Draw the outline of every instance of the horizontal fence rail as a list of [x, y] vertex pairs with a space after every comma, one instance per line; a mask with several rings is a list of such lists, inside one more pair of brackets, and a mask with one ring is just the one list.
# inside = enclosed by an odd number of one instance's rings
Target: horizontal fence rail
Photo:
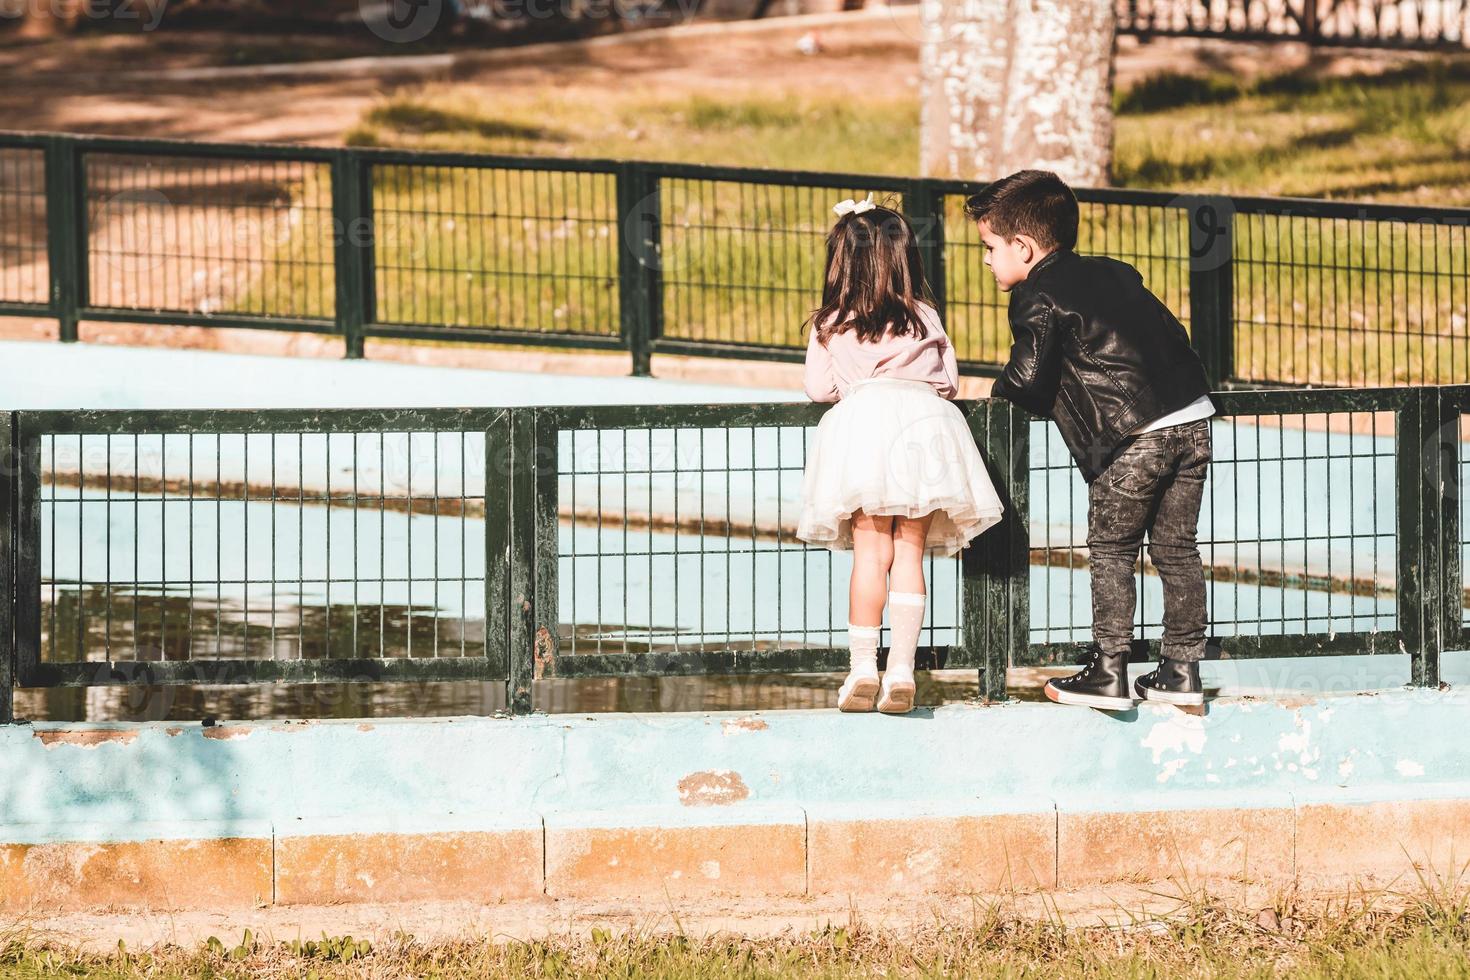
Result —
[[[29, 688], [467, 680], [502, 684], [510, 711], [533, 709], [538, 682], [582, 677], [787, 674], [843, 670], [851, 553], [809, 546], [795, 537], [807, 445], [826, 405], [797, 404], [549, 407], [455, 410], [15, 412], [0, 417], [0, 442], [11, 465], [0, 501], [9, 651], [0, 660], [0, 706], [10, 718], [12, 683]], [[1470, 603], [1463, 512], [1470, 462], [1470, 386], [1221, 392], [1200, 534], [1216, 655], [1231, 658], [1408, 652], [1413, 684], [1438, 685], [1441, 652], [1462, 647]], [[921, 667], [975, 669], [984, 696], [1004, 698], [1006, 667], [1074, 662], [1090, 631], [1085, 487], [1051, 427], [1000, 401], [958, 401], [1007, 508], [1005, 519], [952, 558], [925, 560], [929, 602], [920, 642]], [[1158, 650], [1162, 590], [1145, 548], [1137, 566], [1139, 654]]]
[[[1004, 298], [983, 266], [983, 250], [962, 206], [982, 183], [602, 160], [572, 160], [379, 150], [0, 134], [0, 315], [55, 317], [62, 340], [76, 340], [80, 320], [291, 330], [339, 335], [348, 356], [362, 356], [368, 338], [500, 343], [628, 352], [634, 374], [647, 375], [653, 353], [798, 361], [804, 356], [803, 319], [819, 302], [831, 203], [867, 192], [905, 211], [918, 232], [932, 287], [965, 374], [994, 375], [1007, 356], [1010, 340]], [[1187, 326], [1216, 387], [1449, 385], [1470, 381], [1470, 210], [1083, 188], [1079, 250], [1128, 260]]]

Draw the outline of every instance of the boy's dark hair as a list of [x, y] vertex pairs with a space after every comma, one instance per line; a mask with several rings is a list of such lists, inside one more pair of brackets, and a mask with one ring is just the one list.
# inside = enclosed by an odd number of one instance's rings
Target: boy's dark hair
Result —
[[851, 212], [840, 218], [828, 234], [822, 304], [805, 321], [815, 329], [818, 341], [825, 346], [833, 334], [856, 330], [859, 342], [874, 342], [890, 331], [894, 336], [926, 337], [927, 331], [918, 304], [934, 302], [923, 271], [917, 234], [901, 212], [880, 205], [861, 213]]
[[1071, 189], [1053, 171], [1023, 170], [995, 182], [966, 200], [965, 213], [973, 221], [985, 221], [994, 233], [1009, 241], [1022, 234], [1031, 237], [1045, 250], [1072, 249], [1076, 246], [1079, 222], [1079, 205]]

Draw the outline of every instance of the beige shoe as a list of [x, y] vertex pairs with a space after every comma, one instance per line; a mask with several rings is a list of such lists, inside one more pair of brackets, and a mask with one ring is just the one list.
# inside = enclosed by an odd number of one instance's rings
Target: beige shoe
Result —
[[890, 670], [883, 675], [881, 686], [881, 692], [877, 702], [877, 711], [889, 714], [904, 714], [913, 710], [916, 691], [916, 685], [911, 672], [897, 671]]
[[874, 708], [880, 686], [879, 678], [876, 673], [850, 673], [839, 690], [838, 699], [839, 710], [843, 712], [871, 712]]

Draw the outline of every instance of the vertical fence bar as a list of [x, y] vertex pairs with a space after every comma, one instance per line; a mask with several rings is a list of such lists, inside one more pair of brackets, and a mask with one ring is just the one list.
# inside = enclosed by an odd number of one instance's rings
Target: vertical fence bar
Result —
[[[1007, 497], [1004, 501], [1007, 510], [1001, 525], [1006, 531], [1002, 544], [1006, 549], [1005, 559], [1007, 627], [1005, 665], [1028, 653], [1030, 640], [1030, 542], [1029, 538], [1030, 442], [1030, 414], [1008, 402], [999, 406], [1006, 416], [1005, 448], [1001, 458], [1007, 464], [1003, 474]], [[1000, 683], [1004, 691], [1004, 676]]]
[[933, 297], [935, 307], [943, 321], [945, 317], [945, 293], [946, 275], [945, 262], [944, 195], [938, 191], [934, 182], [922, 179], [913, 182], [903, 196], [903, 209], [917, 235], [920, 256]]
[[532, 684], [534, 658], [535, 611], [533, 606], [535, 542], [536, 440], [535, 412], [533, 408], [509, 409], [510, 465], [508, 576], [510, 605], [506, 705], [511, 714], [527, 714], [533, 709]]
[[374, 234], [371, 181], [368, 163], [351, 150], [340, 150], [333, 155], [331, 167], [334, 248], [335, 316], [338, 331], [344, 338], [346, 359], [361, 359], [364, 355], [364, 325], [372, 319], [374, 276]]
[[494, 419], [485, 434], [484, 512], [485, 522], [485, 571], [484, 592], [485, 654], [493, 674], [509, 681], [508, 666], [512, 659], [514, 648], [511, 642], [510, 604], [512, 544], [511, 520], [512, 510], [512, 410], [505, 410]]
[[1440, 551], [1438, 601], [1435, 606], [1438, 617], [1438, 650], [1462, 649], [1463, 572], [1461, 544], [1460, 421], [1465, 387], [1429, 389], [1435, 396], [1435, 431], [1437, 435], [1435, 453], [1439, 461], [1439, 477], [1434, 495], [1438, 517], [1438, 540]]
[[1302, 10], [1300, 23], [1302, 38], [1309, 43], [1314, 43], [1320, 40], [1320, 18], [1317, 0], [1302, 0]]
[[26, 431], [23, 413], [15, 413], [11, 434], [16, 459], [13, 546], [13, 587], [11, 591], [14, 642], [13, 655], [15, 683], [23, 687], [34, 683], [40, 659], [41, 625], [41, 515], [40, 492], [40, 440], [38, 435]]
[[649, 376], [651, 372], [651, 351], [653, 339], [660, 334], [662, 302], [660, 196], [659, 179], [635, 161], [619, 166], [616, 181], [621, 330], [622, 339], [632, 356], [632, 376]]
[[1186, 202], [1190, 232], [1189, 308], [1192, 343], [1204, 364], [1212, 388], [1218, 389], [1234, 376], [1233, 249], [1234, 209], [1229, 199], [1222, 197], [1190, 197]]
[[1405, 560], [1418, 567], [1409, 598], [1401, 598], [1399, 614], [1410, 618], [1399, 625], [1412, 662], [1412, 685], [1435, 688], [1440, 684], [1442, 654], [1459, 640], [1462, 593], [1460, 574], [1458, 463], [1458, 403], [1451, 389], [1429, 387], [1412, 390], [1408, 398], [1415, 421], [1406, 427], [1413, 435], [1412, 441], [1400, 438], [1400, 479], [1410, 479], [1409, 487], [1400, 486], [1400, 507], [1408, 504], [1412, 512], [1400, 518], [1400, 534], [1417, 534], [1417, 538], [1400, 538], [1400, 575], [1404, 574]]
[[[1000, 701], [1006, 698], [1006, 675], [1010, 662], [1009, 613], [1007, 609], [1008, 585], [1006, 571], [1008, 513], [1000, 523], [983, 533], [985, 564], [984, 572], [987, 606], [982, 696], [988, 701]], [[1009, 403], [991, 398], [985, 405], [987, 421], [984, 446], [993, 468], [992, 478], [1005, 506], [1010, 507], [1007, 490], [1009, 465], [1008, 446], [1010, 431]]]
[[64, 343], [77, 342], [79, 311], [85, 302], [86, 200], [80, 148], [73, 138], [58, 135], [48, 138], [45, 149], [45, 191], [50, 305], [59, 325], [59, 340]]
[[[961, 637], [972, 664], [979, 663], [979, 685], [983, 698], [993, 699], [993, 685], [997, 646], [992, 625], [1001, 600], [995, 593], [993, 536], [988, 530], [970, 542], [961, 553], [960, 569], [961, 581]], [[971, 433], [977, 444], [986, 450], [986, 456], [993, 460], [992, 429], [989, 412], [994, 401], [975, 402], [967, 418]], [[1000, 687], [1000, 697], [1004, 697], [1004, 683]]]
[[1438, 431], [1438, 393], [1436, 389], [1417, 389], [1407, 392], [1398, 416], [1396, 447], [1397, 507], [1397, 616], [1401, 642], [1411, 659], [1411, 685], [1436, 688], [1440, 682], [1440, 661], [1443, 650], [1441, 603], [1444, 580], [1443, 544], [1440, 534], [1443, 459]]
[[13, 570], [15, 537], [14, 533], [17, 461], [13, 437], [14, 429], [14, 413], [0, 413], [0, 459], [3, 463], [3, 471], [0, 475], [0, 593], [0, 652], [0, 724], [8, 724], [14, 720], [13, 702], [16, 671], [16, 648], [14, 640], [13, 612], [15, 595]]
[[559, 531], [558, 510], [558, 428], [538, 412], [534, 432], [534, 494], [531, 500], [518, 504], [533, 524], [533, 549], [531, 557], [533, 634], [532, 647], [532, 680], [554, 676], [557, 656], [560, 649], [558, 597]]

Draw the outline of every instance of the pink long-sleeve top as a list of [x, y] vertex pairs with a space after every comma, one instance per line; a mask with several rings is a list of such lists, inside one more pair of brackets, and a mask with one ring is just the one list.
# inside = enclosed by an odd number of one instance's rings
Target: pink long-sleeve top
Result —
[[851, 330], [832, 336], [826, 346], [818, 342], [816, 324], [811, 327], [805, 362], [804, 388], [808, 397], [817, 402], [835, 402], [845, 395], [851, 385], [860, 380], [879, 376], [924, 381], [933, 385], [940, 396], [953, 399], [958, 393], [958, 375], [956, 354], [943, 328], [937, 311], [926, 304], [919, 304], [920, 316], [926, 327], [926, 336], [919, 338], [912, 335], [896, 336], [889, 330], [876, 342], [859, 342], [856, 330]]

